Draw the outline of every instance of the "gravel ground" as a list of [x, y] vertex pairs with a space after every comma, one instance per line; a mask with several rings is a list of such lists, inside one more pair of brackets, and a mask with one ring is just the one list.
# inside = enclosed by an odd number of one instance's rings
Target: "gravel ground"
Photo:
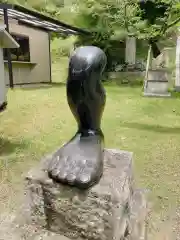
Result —
[[12, 216], [3, 216], [4, 220], [0, 222], [0, 240], [68, 240], [66, 237], [53, 233], [47, 231], [41, 228], [36, 226], [23, 224], [23, 225], [18, 223], [15, 215], [10, 215]]
[[148, 240], [180, 240], [180, 208], [176, 210], [169, 213], [165, 218], [158, 221], [153, 221], [151, 217], [149, 217], [149, 227], [150, 231], [148, 235]]

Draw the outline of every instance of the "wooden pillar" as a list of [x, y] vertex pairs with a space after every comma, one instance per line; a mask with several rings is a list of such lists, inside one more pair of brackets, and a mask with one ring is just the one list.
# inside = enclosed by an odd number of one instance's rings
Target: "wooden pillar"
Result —
[[132, 37], [127, 37], [126, 42], [125, 58], [126, 63], [131, 64], [135, 64], [136, 62], [136, 38]]
[[[11, 54], [10, 49], [5, 49], [7, 50], [8, 66], [9, 78], [9, 82], [10, 88], [13, 88], [14, 87], [13, 76], [13, 71], [11, 58]], [[3, 9], [4, 15], [4, 23], [6, 26], [6, 30], [9, 34], [9, 25], [8, 16], [8, 12], [7, 8], [5, 8]]]
[[49, 47], [49, 62], [50, 76], [50, 83], [52, 83], [52, 66], [51, 53], [51, 36], [49, 31], [48, 35]]
[[4, 67], [3, 52], [3, 47], [2, 49], [0, 45], [0, 107], [6, 100], [6, 89], [5, 78]]

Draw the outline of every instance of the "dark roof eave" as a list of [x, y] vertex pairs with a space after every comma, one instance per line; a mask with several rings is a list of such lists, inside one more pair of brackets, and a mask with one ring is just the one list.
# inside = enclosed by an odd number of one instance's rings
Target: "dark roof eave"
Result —
[[[34, 10], [29, 9], [24, 7], [20, 5], [14, 4], [9, 4], [3, 3], [1, 4], [0, 5], [0, 9], [12, 9], [23, 13], [28, 14], [34, 17], [36, 17], [42, 20], [47, 21], [51, 23], [53, 23], [65, 28], [72, 30], [80, 34], [91, 35], [91, 34], [92, 33], [87, 30], [82, 29], [69, 25], [58, 20], [50, 17], [46, 15], [40, 13]], [[26, 24], [25, 22], [24, 24]]]
[[32, 24], [25, 22], [24, 22], [20, 20], [18, 20], [18, 24], [21, 25], [23, 25], [28, 26], [32, 28], [32, 27], [35, 29], [36, 29], [49, 33], [53, 32], [57, 33], [61, 35], [79, 35], [79, 33], [71, 33], [73, 32], [66, 30], [68, 31], [60, 31], [62, 30], [56, 31], [52, 31], [45, 28], [41, 26], [36, 26], [34, 25], [32, 26]]

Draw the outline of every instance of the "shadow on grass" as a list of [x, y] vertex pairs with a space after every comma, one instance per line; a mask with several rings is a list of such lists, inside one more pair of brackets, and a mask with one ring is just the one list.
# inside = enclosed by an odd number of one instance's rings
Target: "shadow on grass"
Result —
[[34, 84], [22, 85], [18, 87], [22, 90], [28, 91], [33, 90], [45, 89], [50, 88], [56, 88], [65, 87], [66, 85], [66, 83], [62, 82], [55, 82], [51, 83], [44, 83]]
[[16, 151], [17, 150], [25, 150], [23, 149], [27, 148], [27, 144], [26, 142], [10, 141], [8, 139], [0, 138], [0, 156], [5, 155], [11, 154], [12, 153]]
[[180, 126], [178, 129], [177, 127], [173, 128], [169, 127], [165, 127], [158, 125], [154, 125], [139, 123], [122, 123], [121, 126], [135, 129], [149, 131], [168, 134], [168, 133], [175, 134], [180, 134]]

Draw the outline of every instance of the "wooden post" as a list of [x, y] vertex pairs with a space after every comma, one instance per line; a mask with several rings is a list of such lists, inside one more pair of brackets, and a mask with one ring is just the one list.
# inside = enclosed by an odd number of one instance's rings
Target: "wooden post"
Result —
[[147, 59], [146, 68], [144, 83], [144, 92], [146, 88], [147, 87], [148, 73], [150, 65], [151, 57], [151, 53], [152, 49], [150, 44], [149, 46]]
[[[13, 88], [14, 87], [13, 76], [13, 71], [11, 58], [11, 54], [10, 49], [6, 49], [7, 51], [8, 67], [9, 76], [9, 80], [10, 88]], [[5, 8], [3, 9], [4, 15], [4, 23], [6, 26], [6, 30], [9, 34], [9, 25], [8, 16], [8, 12], [7, 8]]]
[[50, 76], [50, 83], [52, 83], [52, 66], [51, 53], [51, 36], [49, 32], [48, 34], [49, 48], [49, 62]]

